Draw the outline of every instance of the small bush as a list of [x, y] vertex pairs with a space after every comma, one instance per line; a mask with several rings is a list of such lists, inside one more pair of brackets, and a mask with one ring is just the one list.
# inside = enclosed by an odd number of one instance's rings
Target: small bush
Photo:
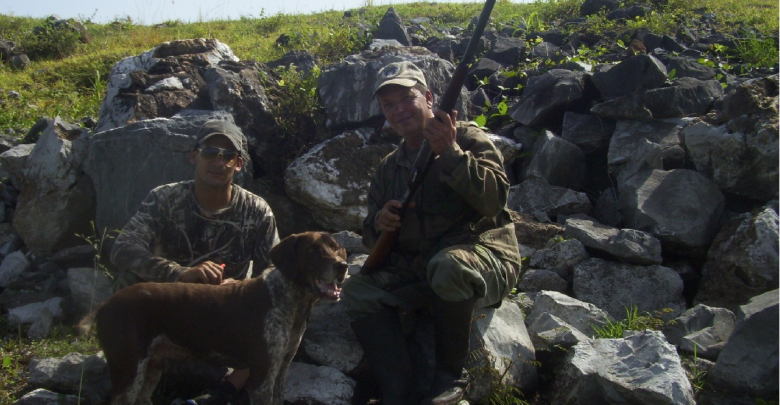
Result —
[[771, 67], [778, 63], [778, 46], [772, 38], [760, 39], [753, 33], [749, 33], [746, 39], [738, 40], [736, 50], [739, 59], [748, 64], [758, 67]]
[[30, 58], [34, 60], [39, 59], [60, 59], [74, 54], [80, 46], [80, 42], [81, 34], [64, 24], [59, 25], [48, 19], [44, 24], [34, 28], [22, 41], [22, 46]]

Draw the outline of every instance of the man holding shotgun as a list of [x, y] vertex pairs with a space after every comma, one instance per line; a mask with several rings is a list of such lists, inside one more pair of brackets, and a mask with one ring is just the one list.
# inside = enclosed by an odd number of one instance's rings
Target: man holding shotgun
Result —
[[[475, 126], [456, 121], [457, 112], [434, 109], [433, 98], [422, 71], [410, 61], [387, 64], [379, 73], [374, 94], [387, 121], [403, 139], [397, 148], [380, 162], [371, 184], [368, 197], [368, 214], [363, 223], [363, 244], [372, 249], [382, 233], [397, 233], [397, 239], [384, 263], [378, 268], [364, 268], [361, 274], [349, 278], [342, 289], [342, 301], [353, 320], [352, 325], [380, 386], [383, 405], [436, 404], [457, 404], [463, 396], [467, 383], [464, 369], [469, 351], [469, 337], [474, 308], [499, 305], [516, 284], [520, 267], [520, 258], [513, 224], [505, 207], [510, 185], [503, 168], [502, 157], [485, 133]], [[402, 319], [420, 309], [428, 309], [434, 315], [436, 364], [433, 384], [428, 392], [419, 392], [407, 346]], [[425, 140], [435, 154], [419, 188], [405, 208], [399, 198], [407, 188], [407, 180]]]

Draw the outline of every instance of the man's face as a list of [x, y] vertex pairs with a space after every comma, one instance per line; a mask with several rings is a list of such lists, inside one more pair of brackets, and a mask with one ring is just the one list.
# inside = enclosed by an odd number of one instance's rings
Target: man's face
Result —
[[[229, 139], [224, 136], [213, 136], [197, 149], [190, 154], [190, 162], [195, 164], [195, 179], [197, 183], [217, 188], [230, 184], [235, 173], [241, 170], [243, 166], [243, 160], [232, 144]], [[231, 154], [224, 151], [232, 151], [236, 155], [231, 158], [226, 156]]]
[[389, 85], [381, 89], [377, 94], [377, 98], [386, 120], [396, 132], [400, 135], [413, 147], [419, 146], [423, 139], [423, 131], [427, 119], [432, 118], [433, 97], [429, 90], [424, 94], [419, 90], [413, 87], [409, 88], [398, 85]]

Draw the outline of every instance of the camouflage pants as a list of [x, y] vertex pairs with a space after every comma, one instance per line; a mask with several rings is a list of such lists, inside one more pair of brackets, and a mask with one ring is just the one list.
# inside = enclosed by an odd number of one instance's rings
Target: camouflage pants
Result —
[[370, 275], [356, 275], [351, 277], [344, 283], [341, 298], [346, 312], [353, 320], [358, 319], [387, 308], [394, 308], [402, 312], [408, 312], [431, 306], [436, 295], [446, 301], [462, 301], [477, 295], [477, 308], [493, 305], [498, 303], [509, 294], [516, 284], [519, 271], [519, 264], [501, 261], [489, 250], [479, 245], [456, 245], [444, 249], [433, 256], [425, 270], [425, 280], [421, 280], [411, 269], [394, 267], [384, 269]]

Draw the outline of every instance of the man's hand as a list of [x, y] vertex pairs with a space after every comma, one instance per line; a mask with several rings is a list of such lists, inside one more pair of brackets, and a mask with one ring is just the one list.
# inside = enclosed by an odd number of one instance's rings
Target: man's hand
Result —
[[182, 272], [179, 281], [187, 283], [199, 283], [217, 285], [222, 284], [222, 274], [224, 270], [223, 266], [210, 261], [205, 261]]
[[455, 143], [457, 131], [455, 126], [457, 115], [457, 111], [452, 111], [451, 115], [441, 110], [437, 109], [433, 111], [435, 117], [427, 120], [423, 132], [423, 136], [427, 139], [434, 154], [439, 155], [448, 150]]

